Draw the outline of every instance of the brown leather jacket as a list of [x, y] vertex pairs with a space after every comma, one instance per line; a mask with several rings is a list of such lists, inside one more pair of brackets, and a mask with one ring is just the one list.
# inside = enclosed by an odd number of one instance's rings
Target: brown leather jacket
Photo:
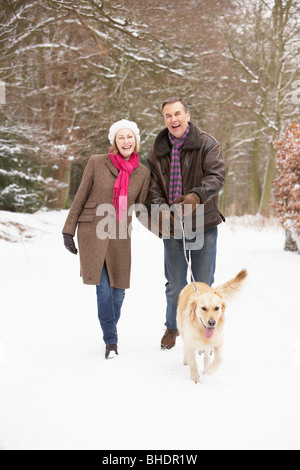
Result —
[[[197, 128], [193, 123], [190, 123], [190, 132], [187, 140], [181, 150], [181, 166], [182, 172], [183, 194], [196, 193], [200, 199], [200, 203], [205, 205], [204, 210], [205, 215], [204, 222], [204, 226], [205, 230], [215, 227], [225, 220], [218, 208], [218, 195], [225, 182], [225, 164], [221, 148], [218, 142], [211, 136]], [[157, 137], [154, 146], [150, 152], [148, 162], [151, 173], [151, 178], [150, 187], [147, 200], [147, 206], [150, 211], [151, 204], [168, 204], [170, 177], [171, 155], [172, 148], [168, 136], [168, 129], [164, 129]]]

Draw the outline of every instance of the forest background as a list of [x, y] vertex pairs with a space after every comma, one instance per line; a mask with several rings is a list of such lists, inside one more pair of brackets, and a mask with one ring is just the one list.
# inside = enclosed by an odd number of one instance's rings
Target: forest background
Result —
[[270, 216], [276, 169], [276, 150], [274, 142], [292, 122], [299, 121], [300, 101], [300, 0], [190, 0], [184, 4], [170, 0], [82, 0], [76, 1], [42, 0], [0, 0], [0, 99], [0, 209], [31, 213], [42, 207], [60, 209], [69, 207], [79, 185], [83, 170], [90, 155], [108, 152], [108, 129], [113, 122], [122, 118], [136, 121], [141, 129], [142, 144], [141, 157], [144, 163], [157, 134], [164, 126], [160, 108], [162, 101], [175, 95], [184, 98], [190, 106], [193, 122], [221, 142], [226, 160], [226, 183], [220, 199], [220, 210], [226, 215], [258, 214]]

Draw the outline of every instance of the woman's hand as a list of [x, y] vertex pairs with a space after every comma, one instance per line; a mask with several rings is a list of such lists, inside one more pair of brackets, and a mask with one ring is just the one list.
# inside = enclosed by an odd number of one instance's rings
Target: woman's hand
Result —
[[67, 250], [71, 252], [73, 254], [77, 255], [78, 251], [75, 244], [73, 236], [69, 234], [65, 233], [63, 235], [64, 240], [64, 244]]

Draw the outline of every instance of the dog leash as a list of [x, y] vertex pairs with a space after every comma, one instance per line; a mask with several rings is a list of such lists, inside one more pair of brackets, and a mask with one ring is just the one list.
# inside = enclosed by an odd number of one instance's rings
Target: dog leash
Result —
[[199, 295], [199, 290], [198, 290], [194, 276], [192, 271], [191, 260], [191, 251], [189, 251], [189, 260], [188, 260], [186, 252], [186, 238], [185, 234], [184, 223], [183, 219], [181, 219], [180, 222], [182, 233], [183, 243], [183, 247], [184, 255], [191, 277], [192, 281], [194, 285], [195, 290]]

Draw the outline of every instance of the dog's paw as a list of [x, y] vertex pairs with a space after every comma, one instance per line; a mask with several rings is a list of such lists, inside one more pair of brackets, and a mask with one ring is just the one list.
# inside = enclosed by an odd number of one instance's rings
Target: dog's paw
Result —
[[191, 379], [194, 383], [195, 381], [195, 384], [201, 383], [199, 374], [191, 374]]
[[214, 375], [219, 369], [221, 364], [216, 364], [212, 363], [205, 371], [204, 373], [208, 375]]

